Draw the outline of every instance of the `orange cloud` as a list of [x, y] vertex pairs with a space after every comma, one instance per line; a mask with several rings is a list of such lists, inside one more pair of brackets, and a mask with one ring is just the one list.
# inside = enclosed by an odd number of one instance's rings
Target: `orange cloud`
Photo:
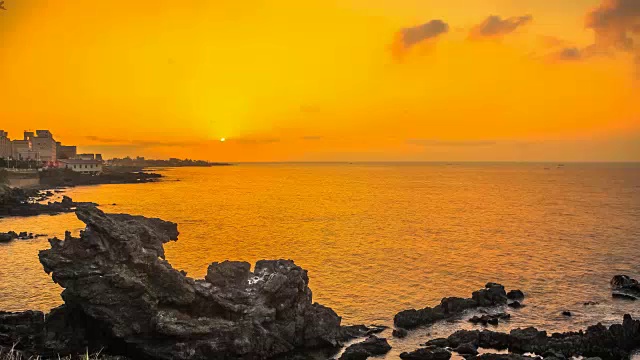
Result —
[[419, 44], [435, 40], [437, 38], [449, 32], [450, 27], [447, 23], [441, 20], [431, 20], [429, 22], [419, 25], [402, 29], [396, 36], [393, 46], [393, 51], [395, 59], [401, 59], [409, 49]]
[[502, 19], [500, 16], [490, 16], [481, 23], [473, 27], [470, 32], [470, 38], [474, 39], [489, 38], [498, 38], [510, 34], [519, 28], [533, 22], [533, 15], [527, 15]]

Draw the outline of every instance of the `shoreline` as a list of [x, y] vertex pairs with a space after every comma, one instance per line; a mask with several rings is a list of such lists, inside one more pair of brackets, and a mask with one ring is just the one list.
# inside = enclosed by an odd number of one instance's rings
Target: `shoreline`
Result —
[[[306, 298], [308, 279], [306, 272], [289, 260], [260, 260], [252, 272], [250, 263], [228, 261], [211, 264], [204, 279], [193, 279], [174, 269], [163, 258], [163, 243], [177, 239], [177, 225], [160, 220], [122, 214], [116, 215], [106, 214], [91, 205], [79, 206], [76, 213], [88, 226], [79, 239], [67, 234], [64, 240], [50, 239], [51, 249], [42, 251], [40, 259], [46, 271], [52, 273], [54, 280], [66, 288], [62, 294], [66, 304], [46, 316], [41, 312], [1, 313], [0, 332], [10, 333], [1, 324], [25, 325], [34, 341], [32, 350], [23, 341], [21, 350], [46, 356], [47, 346], [36, 341], [45, 327], [47, 337], [71, 336], [72, 343], [105, 347], [105, 354], [153, 358], [180, 358], [181, 350], [171, 347], [178, 343], [194, 351], [188, 358], [202, 359], [218, 356], [254, 355], [238, 358], [291, 358], [292, 353], [305, 354], [320, 352], [325, 359], [339, 356], [343, 360], [362, 359], [390, 350], [386, 339], [377, 337], [384, 327], [342, 325], [338, 314]], [[621, 359], [631, 351], [631, 346], [640, 347], [640, 322], [627, 316], [622, 323], [608, 328], [596, 324], [582, 332], [570, 332], [549, 336], [537, 329], [530, 328], [501, 333], [487, 329], [460, 330], [447, 337], [429, 340], [416, 350], [403, 353], [402, 359], [444, 359], [463, 352], [467, 359], [521, 359], [531, 349], [548, 359], [561, 359], [571, 354], [598, 355], [604, 359]], [[416, 327], [425, 328], [438, 321], [470, 321], [490, 325], [495, 321], [510, 321], [501, 312], [519, 311], [507, 305], [526, 298], [526, 293], [519, 291], [506, 292], [500, 284], [489, 283], [469, 298], [443, 298], [440, 306], [409, 311], [409, 319], [420, 319]], [[58, 326], [87, 317], [101, 328], [108, 329], [109, 336], [96, 338], [86, 329], [74, 336]], [[269, 315], [301, 307], [305, 311], [299, 314], [303, 327], [314, 330], [279, 333], [294, 319]], [[246, 326], [257, 321], [266, 332], [261, 335], [286, 340], [282, 347], [274, 348], [258, 339]], [[612, 292], [640, 290], [636, 281], [620, 275], [612, 280]], [[393, 339], [402, 339], [414, 323], [397, 320]], [[214, 353], [203, 350], [202, 343], [224, 343], [226, 347]], [[62, 354], [79, 353], [67, 343], [55, 350]], [[511, 350], [511, 354], [486, 355], [491, 347]], [[139, 290], [160, 302], [139, 303]], [[152, 237], [143, 244], [134, 235], [143, 230]], [[487, 315], [467, 319], [475, 306]], [[238, 347], [232, 339], [249, 339], [248, 348]], [[305, 333], [320, 336], [314, 340], [303, 340], [297, 336]], [[155, 317], [156, 326], [137, 328]], [[604, 346], [597, 349], [583, 346], [594, 342]], [[157, 337], [164, 339], [162, 348], [153, 341]], [[131, 269], [124, 272], [112, 272], [116, 264], [118, 269]], [[151, 251], [161, 257], [143, 255]], [[134, 263], [146, 263], [144, 270]], [[123, 278], [115, 282], [100, 280]], [[84, 321], [72, 326], [82, 328]], [[147, 250], [138, 253], [138, 245]], [[110, 247], [95, 246], [104, 242]], [[107, 304], [101, 299], [112, 299]], [[115, 235], [124, 234], [124, 239]]]

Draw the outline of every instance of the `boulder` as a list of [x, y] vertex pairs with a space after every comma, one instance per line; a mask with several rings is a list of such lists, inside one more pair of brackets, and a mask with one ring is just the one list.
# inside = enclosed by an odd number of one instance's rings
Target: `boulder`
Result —
[[210, 266], [205, 279], [196, 280], [173, 268], [164, 258], [164, 243], [178, 239], [177, 224], [161, 220], [123, 214], [106, 214], [93, 206], [79, 206], [76, 212], [79, 219], [87, 224], [78, 239], [67, 232], [64, 240], [50, 239], [51, 249], [40, 251], [40, 261], [56, 283], [65, 288], [61, 295], [66, 305], [46, 317], [43, 336], [48, 341], [33, 344], [34, 349], [45, 350], [53, 348], [70, 353], [98, 350], [103, 346], [106, 353], [131, 355], [135, 358], [168, 359], [248, 358], [265, 359], [299, 350], [339, 346], [341, 337], [340, 318], [333, 310], [313, 302], [307, 272], [289, 260], [259, 260], [251, 273], [248, 263], [236, 262], [215, 263]]
[[397, 328], [393, 330], [392, 335], [393, 336], [399, 338], [404, 338], [408, 335], [408, 331], [405, 329], [401, 328]]
[[478, 354], [478, 350], [476, 345], [469, 343], [465, 343], [467, 344], [462, 344], [452, 350], [454, 351], [461, 355], [476, 355]]
[[364, 325], [350, 325], [348, 326], [341, 326], [340, 333], [340, 340], [345, 342], [353, 339], [365, 337], [375, 334], [380, 333], [389, 328], [387, 326], [379, 325], [372, 325], [368, 326]]
[[613, 297], [628, 299], [633, 300], [640, 300], [640, 285], [637, 280], [633, 279], [626, 275], [617, 275], [612, 278], [611, 282], [612, 293]]
[[364, 360], [371, 356], [387, 354], [391, 349], [391, 348], [386, 339], [377, 337], [372, 335], [362, 342], [356, 343], [349, 346], [343, 353], [340, 358], [340, 360]]
[[512, 290], [507, 293], [507, 298], [510, 300], [523, 300], [525, 296], [523, 292], [520, 290]]

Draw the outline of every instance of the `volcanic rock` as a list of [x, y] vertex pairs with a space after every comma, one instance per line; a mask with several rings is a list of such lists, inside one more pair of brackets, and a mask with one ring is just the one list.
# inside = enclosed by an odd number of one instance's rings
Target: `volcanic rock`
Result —
[[524, 294], [521, 290], [512, 290], [507, 293], [507, 298], [510, 300], [520, 300], [524, 299], [525, 295]]
[[[307, 272], [289, 260], [258, 261], [252, 273], [246, 263], [228, 262], [210, 265], [206, 279], [196, 280], [173, 268], [164, 258], [163, 244], [178, 238], [177, 224], [161, 220], [123, 214], [106, 214], [93, 206], [81, 206], [76, 211], [78, 218], [88, 225], [78, 239], [67, 232], [64, 240], [50, 239], [51, 249], [40, 251], [40, 259], [46, 272], [51, 274], [54, 281], [64, 288], [62, 295], [65, 305], [52, 311], [42, 323], [34, 320], [42, 314], [29, 315], [28, 327], [21, 327], [31, 338], [20, 345], [38, 352], [82, 353], [105, 348], [104, 352], [116, 355], [123, 354], [137, 358], [165, 359], [266, 359], [296, 350], [339, 346], [341, 320], [333, 310], [313, 302]], [[20, 334], [15, 331], [7, 329], [7, 334]]]
[[617, 275], [612, 278], [611, 282], [612, 294], [614, 297], [623, 298], [634, 300], [640, 300], [640, 285], [637, 280], [633, 279], [628, 276], [624, 275]]
[[356, 343], [349, 346], [343, 353], [340, 358], [340, 360], [364, 360], [371, 356], [387, 354], [391, 349], [391, 348], [386, 339], [377, 337], [372, 335], [362, 342]]
[[398, 327], [409, 329], [415, 328], [419, 326], [432, 324], [437, 321], [457, 316], [466, 310], [481, 307], [485, 307], [503, 305], [507, 304], [507, 293], [502, 285], [494, 283], [487, 283], [484, 289], [476, 291], [472, 294], [472, 298], [447, 297], [442, 299], [440, 304], [432, 308], [428, 307], [419, 310], [411, 309], [402, 311], [396, 314], [394, 318], [394, 324]]

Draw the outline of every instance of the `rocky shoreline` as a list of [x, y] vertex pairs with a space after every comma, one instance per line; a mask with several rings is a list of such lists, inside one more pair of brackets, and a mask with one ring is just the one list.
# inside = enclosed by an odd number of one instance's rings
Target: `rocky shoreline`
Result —
[[[175, 269], [164, 258], [164, 244], [178, 239], [177, 224], [161, 220], [124, 214], [106, 214], [91, 204], [74, 204], [76, 215], [87, 225], [78, 238], [67, 233], [64, 239], [50, 238], [51, 248], [40, 252], [39, 257], [44, 269], [62, 289], [63, 305], [46, 314], [38, 311], [12, 313], [0, 312], [0, 347], [15, 347], [28, 357], [32, 355], [47, 358], [98, 351], [109, 356], [123, 356], [133, 359], [267, 359], [300, 360], [313, 358], [310, 354], [319, 354], [323, 359], [361, 360], [386, 354], [392, 349], [389, 341], [377, 335], [386, 330], [385, 326], [343, 325], [340, 316], [330, 308], [314, 302], [307, 272], [290, 260], [260, 260], [253, 266], [245, 262], [224, 261], [211, 263], [204, 279], [194, 279]], [[400, 354], [402, 360], [447, 360], [456, 354], [469, 359], [497, 359], [514, 360], [530, 358], [567, 359], [576, 356], [606, 359], [627, 359], [633, 350], [640, 348], [640, 321], [626, 314], [620, 323], [608, 327], [598, 324], [579, 332], [549, 334], [535, 328], [515, 329], [507, 333], [488, 330], [459, 330], [447, 337], [426, 341], [420, 348]], [[492, 325], [509, 320], [509, 315], [499, 311], [521, 303], [526, 295], [520, 290], [506, 291], [501, 284], [487, 283], [485, 287], [473, 293], [470, 298], [446, 297], [437, 306], [403, 311], [395, 315], [393, 335], [401, 339], [413, 329], [463, 317], [471, 310], [486, 311], [485, 315], [469, 318], [475, 324]], [[638, 282], [626, 276], [617, 276], [611, 281], [613, 293], [636, 294]], [[347, 342], [351, 343], [340, 355], [340, 350]], [[485, 353], [488, 348], [503, 353]]]
[[50, 201], [45, 204], [36, 201], [44, 201], [54, 194], [50, 191], [26, 190], [18, 188], [14, 188], [4, 185], [0, 185], [0, 218], [15, 216], [22, 217], [42, 215], [54, 215], [64, 213], [74, 212], [78, 206], [96, 204], [83, 202], [75, 202], [70, 198], [64, 195], [61, 201], [53, 202]]

